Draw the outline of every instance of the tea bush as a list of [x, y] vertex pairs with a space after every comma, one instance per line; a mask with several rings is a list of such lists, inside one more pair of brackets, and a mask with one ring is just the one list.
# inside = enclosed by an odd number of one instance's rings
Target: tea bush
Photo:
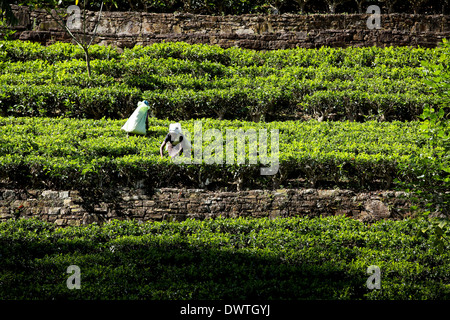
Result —
[[[80, 50], [71, 44], [57, 44], [45, 47], [33, 43], [14, 41], [0, 41], [0, 96], [0, 108], [2, 115], [27, 116], [65, 116], [81, 118], [124, 118], [135, 108], [137, 101], [145, 99], [150, 101], [154, 116], [176, 118], [186, 120], [201, 117], [266, 121], [307, 118], [323, 118], [333, 120], [358, 120], [374, 119], [382, 121], [401, 120], [417, 120], [425, 103], [438, 110], [442, 105], [442, 94], [431, 94], [424, 81], [425, 77], [420, 61], [450, 65], [448, 48], [346, 48], [294, 49], [260, 52], [235, 48], [226, 49], [209, 45], [191, 45], [184, 43], [160, 43], [145, 47], [137, 46], [120, 54], [113, 48], [98, 46], [93, 46], [92, 77], [87, 77]], [[29, 87], [37, 88], [28, 92]]]
[[[271, 220], [264, 218], [219, 219], [199, 221], [139, 223], [135, 221], [114, 221], [100, 225], [95, 224], [79, 227], [57, 228], [52, 224], [32, 219], [0, 222], [0, 299], [130, 299], [209, 299], [276, 299], [355, 299], [384, 300], [449, 299], [450, 295], [448, 262], [450, 258], [448, 251], [438, 255], [430, 240], [419, 231], [431, 222], [426, 220], [383, 221], [370, 225], [345, 217], [309, 218], [297, 217]], [[69, 275], [65, 272], [70, 264], [79, 266], [81, 275], [81, 290], [69, 290], [65, 284]], [[369, 276], [366, 271], [370, 265], [377, 265], [381, 271], [381, 289], [368, 289], [366, 283]]]
[[[196, 188], [208, 179], [220, 188], [236, 188], [231, 183], [241, 180], [241, 187], [277, 188], [281, 185], [288, 187], [309, 186], [333, 186], [375, 189], [392, 187], [393, 180], [404, 181], [415, 178], [415, 168], [398, 170], [410, 166], [411, 154], [432, 154], [420, 132], [420, 122], [382, 122], [368, 121], [364, 123], [344, 122], [291, 121], [260, 123], [231, 120], [198, 119], [202, 124], [203, 135], [208, 129], [218, 129], [223, 135], [223, 164], [206, 164], [204, 155], [200, 163], [184, 164], [178, 165], [167, 159], [159, 158], [159, 148], [166, 134], [171, 121], [149, 118], [149, 130], [146, 136], [127, 136], [120, 128], [126, 120], [88, 120], [64, 118], [0, 117], [0, 180], [6, 184], [19, 184], [24, 186], [64, 188], [75, 189], [86, 184], [97, 187], [110, 184], [127, 185], [143, 179], [147, 181], [147, 185], [156, 187], [182, 185]], [[226, 163], [226, 129], [257, 130], [266, 129], [268, 134], [267, 143], [269, 160], [272, 155], [270, 130], [279, 129], [279, 170], [275, 176], [261, 176], [258, 169], [263, 166], [259, 156], [256, 164], [249, 164], [248, 149], [245, 155], [245, 163], [241, 165]], [[195, 120], [181, 121], [183, 130], [190, 133], [194, 147], [197, 142], [193, 139]], [[203, 155], [210, 142], [204, 141], [201, 147]], [[431, 159], [427, 165], [431, 168], [438, 164]], [[234, 147], [234, 159], [237, 153]]]

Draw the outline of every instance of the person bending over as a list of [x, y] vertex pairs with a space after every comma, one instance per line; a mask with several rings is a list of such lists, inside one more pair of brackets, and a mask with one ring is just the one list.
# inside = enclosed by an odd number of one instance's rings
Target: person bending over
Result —
[[189, 151], [191, 150], [187, 150], [190, 146], [189, 141], [184, 136], [181, 129], [181, 125], [178, 123], [174, 123], [169, 125], [169, 131], [160, 147], [160, 153], [161, 159], [164, 155], [163, 151], [165, 146], [169, 156], [173, 158], [177, 156], [183, 152], [183, 150]]

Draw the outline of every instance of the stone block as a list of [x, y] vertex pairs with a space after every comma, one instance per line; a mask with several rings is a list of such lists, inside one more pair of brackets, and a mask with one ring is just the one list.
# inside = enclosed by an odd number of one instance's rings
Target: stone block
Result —
[[133, 210], [132, 215], [133, 217], [137, 218], [141, 218], [146, 214], [147, 210], [143, 208], [135, 208], [137, 209]]
[[274, 196], [287, 196], [287, 190], [285, 189], [277, 189], [276, 192], [273, 193]]
[[56, 215], [60, 214], [61, 210], [61, 208], [59, 207], [55, 207], [53, 208], [49, 208], [47, 212], [48, 212], [49, 215]]
[[151, 200], [143, 200], [142, 205], [144, 207], [154, 207], [155, 205], [155, 201]]
[[13, 215], [9, 213], [2, 212], [1, 214], [0, 212], [0, 219], [8, 219], [13, 218]]
[[335, 214], [339, 216], [349, 216], [351, 214], [351, 210], [345, 209], [341, 209], [337, 210]]
[[29, 208], [37, 206], [38, 200], [36, 199], [27, 199], [27, 200], [23, 202], [23, 206]]
[[2, 194], [2, 200], [5, 199], [3, 200], [13, 199], [16, 195], [14, 191], [12, 190], [5, 190]]
[[81, 221], [78, 219], [69, 219], [67, 222], [68, 225], [71, 226], [79, 226], [81, 225]]
[[46, 199], [55, 199], [59, 198], [59, 192], [50, 190], [47, 190], [42, 192], [41, 196]]
[[40, 23], [38, 27], [39, 30], [42, 31], [58, 30], [59, 28], [59, 26], [57, 22], [55, 21], [51, 21], [45, 21]]
[[147, 214], [144, 216], [144, 220], [146, 220], [161, 221], [163, 219], [163, 215], [161, 214], [157, 214], [153, 213], [151, 214]]
[[90, 224], [96, 222], [98, 222], [98, 218], [95, 214], [91, 214], [85, 213], [82, 218], [81, 220], [83, 224]]
[[318, 190], [318, 194], [320, 199], [331, 198], [332, 198], [338, 194], [337, 190]]
[[64, 219], [57, 219], [56, 218], [55, 223], [57, 226], [61, 226], [66, 225], [66, 220]]
[[60, 191], [59, 194], [59, 198], [61, 199], [65, 199], [69, 198], [69, 191]]
[[304, 200], [306, 201], [301, 201], [299, 202], [301, 207], [305, 208], [306, 207], [312, 207], [316, 206], [316, 201], [308, 200]]
[[280, 217], [281, 215], [281, 211], [279, 210], [271, 210], [269, 214], [269, 218], [273, 218]]
[[85, 209], [79, 206], [75, 206], [74, 208], [70, 208], [71, 213], [74, 214], [78, 214], [82, 212], [85, 212]]
[[[110, 219], [114, 219], [118, 217], [118, 211], [116, 210], [112, 210], [110, 211], [106, 214], [106, 218]], [[119, 212], [120, 214], [120, 211]]]
[[25, 206], [23, 205], [27, 202], [26, 201], [20, 200], [15, 200], [11, 203], [11, 207], [14, 208], [18, 208], [22, 206]]
[[359, 212], [359, 214], [353, 217], [363, 222], [369, 222], [373, 221], [373, 217], [367, 212], [365, 211], [361, 211], [363, 212]]
[[390, 217], [390, 210], [388, 206], [386, 204], [379, 200], [370, 200], [365, 203], [365, 210], [369, 213], [376, 219], [381, 219]]
[[310, 195], [314, 194], [318, 194], [318, 191], [315, 189], [307, 189], [302, 191], [301, 190], [301, 194], [306, 194]]
[[186, 207], [187, 210], [191, 212], [194, 211], [196, 211], [198, 209], [199, 205], [200, 204], [192, 203], [188, 203]]
[[143, 205], [143, 201], [141, 200], [134, 200], [133, 204], [134, 204], [135, 207], [142, 207]]

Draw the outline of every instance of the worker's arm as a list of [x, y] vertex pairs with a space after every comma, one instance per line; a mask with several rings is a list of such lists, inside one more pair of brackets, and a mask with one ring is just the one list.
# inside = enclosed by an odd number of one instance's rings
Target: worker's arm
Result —
[[165, 141], [161, 144], [160, 149], [160, 155], [162, 159], [164, 157], [163, 152], [163, 148], [165, 147], [166, 143], [166, 141]]

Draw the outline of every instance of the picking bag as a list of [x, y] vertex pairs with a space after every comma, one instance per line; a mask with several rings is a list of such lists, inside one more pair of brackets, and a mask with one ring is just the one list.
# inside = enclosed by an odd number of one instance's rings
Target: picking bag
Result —
[[138, 106], [121, 129], [129, 133], [144, 135], [146, 134], [146, 129], [145, 125], [147, 113], [149, 109], [148, 105], [142, 101], [140, 101], [139, 103], [138, 101]]

